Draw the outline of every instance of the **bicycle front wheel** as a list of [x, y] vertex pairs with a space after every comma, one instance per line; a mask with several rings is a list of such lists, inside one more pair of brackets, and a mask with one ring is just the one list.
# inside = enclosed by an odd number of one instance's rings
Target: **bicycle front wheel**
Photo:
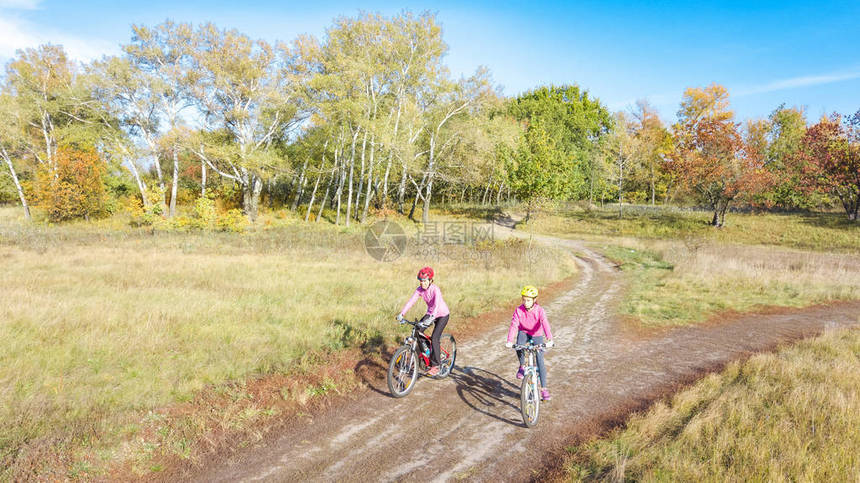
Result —
[[450, 375], [454, 365], [456, 357], [456, 343], [454, 337], [450, 334], [443, 334], [440, 338], [440, 369], [436, 378], [441, 379]]
[[539, 416], [540, 397], [538, 389], [537, 379], [537, 375], [533, 370], [526, 373], [521, 386], [521, 412], [524, 424], [530, 428], [537, 424]]
[[417, 368], [415, 352], [409, 347], [404, 346], [398, 349], [394, 354], [390, 362], [387, 377], [388, 386], [393, 397], [398, 398], [408, 395], [414, 387], [417, 376]]

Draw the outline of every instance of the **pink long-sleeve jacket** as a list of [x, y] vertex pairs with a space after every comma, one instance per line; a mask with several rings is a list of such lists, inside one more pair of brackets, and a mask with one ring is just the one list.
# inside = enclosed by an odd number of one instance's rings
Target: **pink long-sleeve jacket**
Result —
[[418, 299], [420, 295], [427, 305], [427, 310], [426, 314], [436, 318], [449, 315], [449, 309], [442, 296], [440, 288], [436, 284], [431, 284], [426, 290], [419, 286], [412, 295], [403, 308], [400, 314], [403, 317]]
[[507, 338], [508, 342], [516, 342], [518, 331], [522, 330], [531, 336], [544, 336], [551, 341], [552, 337], [551, 329], [544, 310], [541, 306], [535, 303], [531, 310], [527, 310], [523, 304], [517, 307], [513, 314], [512, 319]]

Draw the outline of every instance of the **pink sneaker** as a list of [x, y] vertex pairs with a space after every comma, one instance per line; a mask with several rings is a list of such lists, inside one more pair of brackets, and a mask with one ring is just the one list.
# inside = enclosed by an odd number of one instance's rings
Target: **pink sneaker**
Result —
[[541, 391], [541, 396], [542, 400], [547, 401], [551, 399], [550, 393], [549, 392], [547, 388], [542, 388]]
[[432, 377], [437, 376], [440, 370], [440, 367], [438, 366], [433, 366], [428, 370], [427, 374]]
[[524, 377], [524, 370], [525, 370], [524, 366], [520, 366], [518, 371], [516, 374], [516, 378], [519, 379], [523, 379]]

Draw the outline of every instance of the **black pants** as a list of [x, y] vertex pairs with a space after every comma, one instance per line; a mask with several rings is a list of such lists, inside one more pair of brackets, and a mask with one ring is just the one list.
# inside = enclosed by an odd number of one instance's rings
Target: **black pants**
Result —
[[[436, 366], [440, 365], [439, 355], [441, 351], [440, 346], [440, 339], [443, 331], [449, 320], [449, 315], [445, 315], [434, 320], [434, 328], [431, 337], [432, 352], [430, 357], [432, 366]], [[431, 317], [430, 315], [426, 315], [420, 320], [425, 321]]]

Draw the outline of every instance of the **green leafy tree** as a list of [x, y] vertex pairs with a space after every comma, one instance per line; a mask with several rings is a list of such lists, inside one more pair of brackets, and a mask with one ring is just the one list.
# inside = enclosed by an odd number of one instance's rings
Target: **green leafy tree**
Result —
[[556, 156], [569, 167], [564, 171], [569, 172], [567, 196], [582, 198], [588, 196], [593, 199], [594, 187], [599, 177], [599, 170], [600, 157], [595, 155], [600, 139], [612, 129], [612, 119], [609, 112], [598, 99], [593, 98], [585, 91], [574, 85], [544, 86], [525, 93], [512, 100], [509, 106], [509, 112], [517, 119], [525, 123], [527, 129], [539, 121], [542, 131], [552, 138]]
[[4, 119], [0, 124], [0, 157], [5, 165], [14, 187], [15, 191], [24, 211], [26, 217], [29, 221], [31, 217], [29, 205], [16, 168], [16, 160], [23, 157], [26, 147], [24, 140], [24, 131], [21, 126], [22, 118], [15, 97], [3, 92], [0, 96], [0, 119]]
[[803, 110], [796, 108], [787, 108], [782, 105], [770, 114], [768, 121], [769, 130], [767, 134], [768, 144], [766, 152], [766, 168], [775, 176], [775, 185], [760, 196], [765, 203], [790, 208], [810, 209], [818, 205], [821, 200], [815, 193], [806, 192], [802, 185], [802, 166], [796, 163], [799, 159], [796, 155], [801, 148], [807, 125]]
[[198, 107], [205, 116], [207, 127], [223, 134], [224, 143], [194, 146], [194, 152], [221, 176], [237, 182], [243, 189], [243, 212], [253, 222], [257, 217], [263, 185], [278, 169], [286, 169], [287, 165], [274, 147], [279, 140], [284, 139], [300, 119], [295, 87], [289, 66], [292, 61], [292, 54], [288, 46], [282, 45], [277, 48], [262, 40], [255, 40], [235, 30], [222, 30], [208, 23], [194, 33], [196, 47], [193, 53], [194, 80], [193, 94]]
[[672, 135], [662, 122], [656, 111], [646, 101], [638, 101], [633, 116], [635, 120], [634, 135], [636, 142], [636, 155], [639, 169], [633, 172], [632, 176], [638, 183], [646, 185], [651, 205], [655, 204], [658, 193], [666, 194], [671, 181], [671, 175], [666, 169], [666, 164], [669, 155], [674, 148]]
[[514, 195], [517, 199], [526, 203], [527, 207], [526, 221], [530, 218], [536, 207], [541, 201], [563, 199], [570, 195], [571, 186], [568, 180], [574, 173], [574, 166], [558, 156], [558, 147], [554, 138], [543, 127], [539, 120], [526, 131], [516, 151], [508, 158], [506, 168], [508, 175], [508, 182]]

